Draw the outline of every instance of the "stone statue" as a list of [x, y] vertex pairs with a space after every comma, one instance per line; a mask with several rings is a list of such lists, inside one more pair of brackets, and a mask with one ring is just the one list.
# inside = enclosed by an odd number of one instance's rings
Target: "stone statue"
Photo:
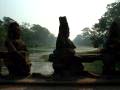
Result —
[[59, 32], [56, 43], [56, 48], [53, 53], [53, 55], [52, 53], [49, 57], [49, 61], [52, 61], [53, 62], [54, 74], [60, 74], [62, 77], [62, 75], [65, 76], [63, 75], [75, 76], [73, 75], [77, 76], [75, 75], [81, 76], [79, 75], [84, 76], [94, 76], [86, 71], [84, 71], [84, 67], [81, 62], [82, 58], [75, 55], [75, 50], [74, 50], [76, 47], [73, 43], [69, 38], [69, 28], [66, 17], [65, 16], [63, 17], [59, 17], [60, 24], [59, 28]]
[[8, 54], [4, 61], [6, 66], [7, 66], [9, 73], [9, 75], [14, 77], [17, 76], [26, 76], [30, 74], [30, 71], [31, 63], [28, 57], [28, 51], [24, 42], [21, 38], [20, 32], [20, 28], [18, 23], [14, 22], [13, 22], [8, 26], [8, 30], [7, 39], [6, 37], [5, 45], [8, 51]]
[[116, 61], [119, 60], [120, 56], [120, 22], [119, 24], [120, 20], [120, 19], [115, 19], [112, 23], [109, 30], [108, 29], [108, 34], [107, 39], [104, 45], [104, 48], [102, 52], [103, 52], [103, 58], [104, 56], [103, 65], [104, 63], [103, 68], [103, 74], [107, 75], [111, 75], [115, 74], [115, 70], [116, 72], [115, 67]]

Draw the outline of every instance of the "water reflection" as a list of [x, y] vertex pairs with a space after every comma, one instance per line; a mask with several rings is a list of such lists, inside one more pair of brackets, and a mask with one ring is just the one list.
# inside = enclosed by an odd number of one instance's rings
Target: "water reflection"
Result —
[[[30, 59], [32, 62], [31, 73], [39, 73], [43, 75], [51, 75], [54, 71], [52, 67], [52, 63], [47, 61], [48, 59], [49, 54], [53, 52], [53, 49], [49, 50], [36, 52], [30, 54]], [[76, 52], [83, 52], [87, 51], [96, 50], [96, 48], [88, 47], [80, 47], [82, 48], [78, 48], [77, 47]], [[88, 70], [89, 66], [93, 66], [93, 68], [96, 68], [95, 64], [94, 66], [92, 65], [88, 65], [90, 64], [86, 65], [86, 66]], [[92, 70], [93, 72], [93, 69]]]
[[52, 67], [52, 63], [50, 62], [32, 62], [31, 72], [34, 73], [39, 73], [43, 75], [47, 75], [45, 76], [50, 75], [54, 72], [54, 71]]
[[52, 67], [52, 63], [50, 62], [48, 62], [48, 57], [50, 53], [53, 53], [51, 52], [37, 52], [35, 53], [36, 52], [30, 54], [30, 57], [29, 57], [32, 62], [31, 73], [39, 73], [43, 75], [49, 75], [53, 74], [54, 71]]
[[[44, 52], [37, 52], [31, 53], [29, 57], [32, 62], [31, 73], [39, 73], [43, 75], [47, 75], [45, 76], [51, 75], [54, 71], [52, 67], [52, 63], [50, 62], [48, 62], [48, 58], [50, 53], [52, 53], [52, 49], [50, 52], [50, 50], [47, 52], [48, 51]], [[87, 71], [95, 72], [99, 72], [102, 70], [100, 69], [99, 69], [101, 65], [100, 63], [94, 62], [96, 63], [88, 64], [90, 63], [86, 64], [85, 65], [85, 69], [89, 70]], [[76, 52], [83, 52], [91, 50], [89, 51], [94, 50], [96, 49], [94, 48], [89, 47], [87, 48], [88, 47], [83, 48], [84, 47], [76, 49]], [[6, 75], [9, 74], [8, 70], [7, 69], [4, 64], [4, 62], [1, 67], [1, 73], [2, 75]], [[95, 68], [97, 69], [94, 69]]]

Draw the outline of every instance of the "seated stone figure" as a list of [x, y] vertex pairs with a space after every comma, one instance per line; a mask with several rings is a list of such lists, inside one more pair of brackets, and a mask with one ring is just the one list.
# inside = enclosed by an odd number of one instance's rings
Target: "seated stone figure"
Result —
[[111, 25], [109, 31], [108, 29], [108, 34], [107, 39], [104, 45], [104, 49], [102, 51], [104, 59], [103, 62], [104, 66], [103, 64], [103, 74], [106, 75], [115, 75], [116, 72], [115, 67], [116, 61], [120, 59], [120, 22], [119, 24], [120, 20], [119, 18], [118, 18], [114, 20]]
[[69, 75], [80, 75], [84, 76], [88, 75], [93, 76], [93, 75], [85, 71], [84, 72], [84, 67], [81, 62], [81, 60], [82, 58], [75, 56], [75, 51], [74, 49], [76, 48], [72, 41], [69, 38], [69, 28], [66, 17], [65, 16], [63, 17], [59, 17], [60, 24], [59, 28], [59, 32], [56, 43], [56, 48], [53, 53], [53, 55], [52, 53], [49, 57], [49, 60], [53, 62], [54, 73], [57, 74], [65, 75], [63, 74], [67, 73], [68, 74], [69, 72]]
[[13, 76], [26, 76], [30, 74], [30, 70], [31, 64], [30, 60], [28, 58], [28, 51], [25, 44], [21, 38], [20, 32], [20, 28], [18, 23], [14, 22], [12, 22], [8, 27], [8, 31], [7, 38], [5, 42], [5, 45], [8, 51], [8, 54], [5, 58], [4, 62], [8, 69], [10, 75]]

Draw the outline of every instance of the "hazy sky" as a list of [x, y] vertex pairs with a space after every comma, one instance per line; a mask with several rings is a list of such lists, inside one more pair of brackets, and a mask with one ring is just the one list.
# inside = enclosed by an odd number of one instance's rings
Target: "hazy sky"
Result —
[[116, 1], [114, 0], [0, 0], [0, 19], [2, 19], [4, 15], [5, 16], [10, 17], [19, 22], [19, 23], [26, 22], [30, 23], [31, 24], [40, 24], [40, 25], [49, 29], [51, 33], [52, 33], [56, 36], [57, 36], [59, 28], [59, 16], [67, 16], [68, 21], [70, 29], [70, 37], [71, 39], [75, 38], [76, 35], [80, 34], [82, 29], [86, 27], [90, 27], [91, 28], [97, 21], [98, 23], [98, 19], [103, 15], [106, 10], [107, 3], [108, 4]]

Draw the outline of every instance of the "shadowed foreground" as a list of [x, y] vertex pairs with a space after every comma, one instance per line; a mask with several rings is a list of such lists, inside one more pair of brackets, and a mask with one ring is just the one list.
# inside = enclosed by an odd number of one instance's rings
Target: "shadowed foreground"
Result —
[[14, 80], [0, 80], [0, 90], [14, 90], [12, 89], [17, 90], [119, 90], [120, 88], [119, 83], [120, 85], [120, 79], [115, 78], [109, 79], [111, 78], [105, 79], [101, 78], [97, 79], [93, 78], [84, 78], [80, 77], [78, 80], [78, 77], [75, 81], [75, 77], [73, 80], [65, 80], [65, 78], [63, 82], [63, 80], [54, 80], [53, 78], [45, 77], [44, 77], [39, 74], [34, 74], [24, 79]]

